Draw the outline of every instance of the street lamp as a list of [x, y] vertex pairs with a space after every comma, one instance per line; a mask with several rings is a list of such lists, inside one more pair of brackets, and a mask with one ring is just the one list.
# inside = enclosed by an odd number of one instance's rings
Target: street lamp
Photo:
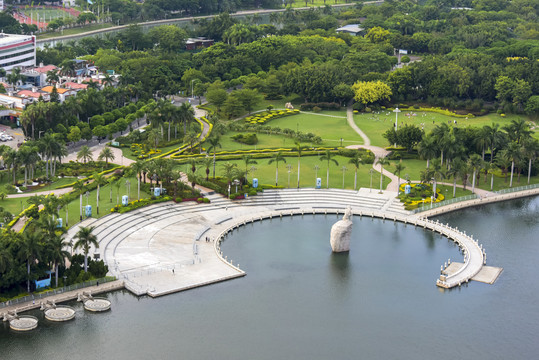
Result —
[[314, 166], [315, 172], [315, 178], [317, 178], [317, 173], [320, 167], [318, 166], [320, 165], [316, 165]]
[[41, 132], [42, 133], [44, 133], [46, 131], [40, 130], [38, 134], [38, 138], [40, 139]]
[[342, 147], [343, 142], [343, 138], [340, 138], [340, 146]]
[[374, 172], [375, 171], [371, 168], [369, 171], [370, 175], [370, 187], [369, 192], [372, 192], [372, 176]]
[[235, 186], [235, 190], [236, 194], [238, 192], [237, 188], [240, 183], [241, 182], [237, 179], [236, 178], [233, 182], [233, 183]]
[[434, 176], [431, 180], [433, 181], [433, 193], [431, 199], [431, 209], [433, 205], [434, 200], [435, 202], [436, 196], [436, 180]]
[[287, 164], [286, 168], [287, 166], [288, 178], [288, 188], [290, 188], [290, 177], [292, 166], [291, 164]]
[[[402, 111], [397, 107], [396, 107], [393, 112], [397, 113], [396, 114], [395, 129], [395, 133], [398, 129], [398, 113]], [[394, 145], [396, 148], [396, 143]]]

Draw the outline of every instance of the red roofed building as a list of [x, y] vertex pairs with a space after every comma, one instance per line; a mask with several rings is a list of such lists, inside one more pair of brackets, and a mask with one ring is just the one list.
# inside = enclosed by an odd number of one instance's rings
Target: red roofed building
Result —
[[66, 82], [61, 85], [67, 89], [70, 89], [78, 91], [80, 90], [84, 90], [88, 88], [88, 84], [84, 84], [75, 82]]

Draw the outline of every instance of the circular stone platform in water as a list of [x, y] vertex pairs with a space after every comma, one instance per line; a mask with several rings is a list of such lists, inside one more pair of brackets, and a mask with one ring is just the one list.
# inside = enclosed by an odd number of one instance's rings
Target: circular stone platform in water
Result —
[[95, 312], [100, 312], [108, 310], [111, 308], [111, 303], [108, 299], [104, 298], [93, 298], [93, 299], [85, 301], [84, 304], [84, 308], [87, 310]]
[[29, 331], [34, 329], [37, 328], [38, 323], [38, 319], [36, 317], [28, 315], [22, 315], [17, 319], [11, 320], [10, 323], [10, 327], [12, 330], [19, 331]]
[[73, 319], [75, 316], [75, 311], [73, 308], [66, 306], [59, 306], [54, 309], [49, 309], [44, 312], [45, 316], [47, 320], [59, 322], [66, 321]]

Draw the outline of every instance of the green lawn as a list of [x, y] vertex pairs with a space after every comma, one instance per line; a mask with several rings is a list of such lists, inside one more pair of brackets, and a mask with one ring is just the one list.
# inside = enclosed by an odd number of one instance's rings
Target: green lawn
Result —
[[[317, 156], [305, 156], [301, 158], [300, 179], [300, 187], [315, 187], [316, 176], [322, 178], [322, 187], [326, 188], [327, 161], [320, 161]], [[343, 164], [347, 169], [344, 174], [344, 187], [347, 189], [353, 189], [354, 185], [354, 165], [348, 164], [349, 158], [339, 156], [335, 157], [339, 164], [330, 163], [330, 178], [329, 183], [331, 188], [342, 188], [343, 182]], [[275, 185], [276, 163], [268, 164], [269, 159], [258, 159], [257, 164], [249, 166], [249, 170], [253, 166], [257, 169], [248, 175], [249, 180], [255, 177], [259, 179], [259, 183], [271, 185]], [[297, 187], [297, 157], [286, 157], [286, 163], [279, 162], [279, 177], [278, 182], [279, 186], [288, 187], [288, 170], [287, 165], [291, 165], [290, 170], [290, 187]], [[358, 186], [368, 188], [370, 184], [370, 173], [371, 165], [362, 165], [358, 171]], [[380, 178], [380, 173], [375, 171], [372, 176], [373, 188], [379, 188]], [[216, 167], [216, 176], [222, 175], [222, 167], [223, 161], [218, 161]], [[246, 165], [240, 160], [229, 162], [237, 164], [240, 169], [244, 169]], [[197, 169], [197, 174], [205, 176], [205, 169], [201, 167]], [[385, 188], [391, 181], [384, 175], [383, 187]], [[181, 170], [190, 172], [187, 165], [183, 165]], [[315, 169], [315, 165], [319, 166], [318, 172]]]
[[[253, 145], [242, 144], [232, 140], [232, 136], [241, 132], [228, 132], [221, 136], [220, 140], [222, 147], [216, 150], [219, 151], [226, 151], [255, 149], [276, 148], [282, 147], [291, 148], [295, 147], [294, 138], [288, 137], [281, 135], [271, 134], [257, 133], [258, 143]], [[207, 143], [203, 144], [203, 148], [207, 148]], [[303, 144], [307, 146], [310, 146], [310, 144]]]
[[273, 127], [287, 128], [300, 131], [306, 133], [310, 132], [321, 137], [325, 146], [340, 146], [342, 137], [342, 145], [345, 146], [353, 144], [363, 144], [362, 138], [348, 126], [345, 109], [342, 111], [323, 111], [319, 113], [305, 112], [295, 115], [288, 116], [272, 120], [268, 124]]
[[[464, 118], [457, 118], [432, 112], [427, 112], [407, 110], [403, 110], [399, 115], [398, 120], [398, 126], [400, 127], [406, 124], [410, 125], [414, 125], [424, 129], [427, 134], [434, 128], [442, 123], [448, 123], [451, 127], [455, 126], [462, 127], [471, 126], [480, 127], [497, 123], [502, 127], [510, 123], [512, 119], [524, 118], [528, 121], [531, 120], [527, 117], [516, 115], [508, 115], [504, 117], [494, 113], [483, 116], [466, 119]], [[370, 140], [372, 145], [385, 147], [389, 145], [386, 139], [381, 135], [394, 126], [395, 120], [395, 114], [391, 110], [379, 111], [379, 114], [373, 113], [359, 113], [354, 115], [354, 121], [359, 128], [366, 133]], [[534, 137], [539, 138], [539, 131], [534, 131]], [[417, 116], [406, 116], [406, 114], [413, 114], [414, 112]]]
[[[112, 184], [112, 202], [110, 201], [111, 185], [108, 184], [100, 189], [99, 216], [97, 214], [96, 206], [97, 202], [97, 190], [91, 191], [88, 198], [83, 194], [83, 206], [87, 205], [92, 205], [92, 216], [94, 217], [101, 217], [110, 213], [110, 209], [117, 205], [118, 196], [120, 205], [122, 195], [128, 195], [126, 187], [126, 179], [130, 182], [129, 202], [137, 199], [137, 179], [133, 177], [131, 178], [122, 178], [120, 182], [121, 185], [118, 193], [116, 186]], [[70, 202], [68, 206], [69, 226], [73, 225], [79, 221], [79, 210], [80, 200], [78, 196], [74, 201]], [[65, 208], [63, 208], [60, 213], [60, 217], [65, 220]], [[141, 198], [149, 198], [150, 195], [141, 191]], [[84, 215], [84, 208], [83, 211], [83, 219]]]

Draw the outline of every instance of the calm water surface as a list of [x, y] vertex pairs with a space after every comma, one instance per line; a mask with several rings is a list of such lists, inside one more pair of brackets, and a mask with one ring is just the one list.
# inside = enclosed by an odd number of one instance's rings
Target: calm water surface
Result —
[[539, 325], [539, 286], [535, 275], [539, 243], [539, 197], [471, 209], [440, 217], [441, 221], [450, 223], [473, 234], [486, 246], [489, 264], [504, 267], [504, 271], [494, 286], [475, 282], [458, 289], [444, 291], [434, 286], [441, 264], [449, 258], [462, 261], [462, 256], [452, 242], [424, 230], [387, 221], [354, 218], [352, 249], [348, 255], [333, 255], [328, 242], [330, 227], [336, 220], [335, 216], [295, 217], [249, 225], [230, 236], [223, 245], [224, 252], [247, 271], [247, 277], [156, 299], [136, 297], [127, 292], [115, 292], [107, 295], [112, 302], [112, 311], [102, 314], [91, 314], [84, 311], [79, 303], [72, 303], [78, 310], [76, 319], [70, 323], [54, 324], [47, 322], [38, 310], [33, 313], [41, 319], [38, 329], [28, 334], [11, 332], [6, 324], [0, 325], [0, 359], [70, 359], [76, 357], [115, 359], [416, 359], [442, 358], [479, 359], [537, 358]]

